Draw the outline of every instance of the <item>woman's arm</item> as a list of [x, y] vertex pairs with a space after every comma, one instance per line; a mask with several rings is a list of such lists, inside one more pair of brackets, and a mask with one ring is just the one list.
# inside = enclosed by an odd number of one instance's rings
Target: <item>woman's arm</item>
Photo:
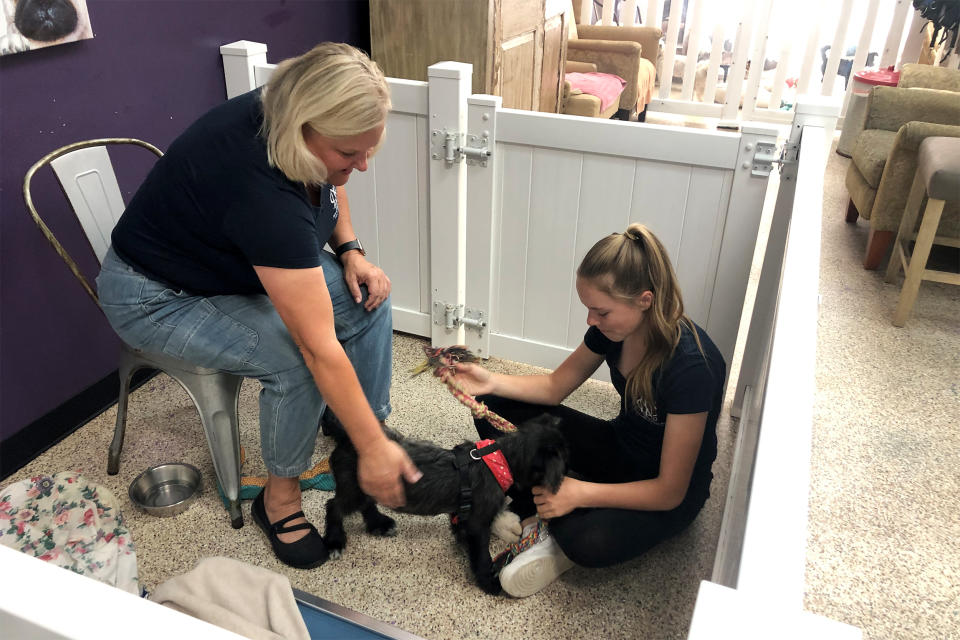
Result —
[[[359, 303], [361, 299], [360, 284], [366, 284], [369, 295], [364, 307], [368, 311], [375, 309], [390, 295], [391, 283], [384, 271], [372, 263], [359, 251], [347, 251], [340, 259], [344, 269], [344, 279], [355, 301]], [[343, 186], [336, 186], [338, 213], [337, 223], [329, 240], [329, 244], [334, 251], [340, 245], [358, 238], [352, 226], [350, 211], [346, 190]]]
[[544, 405], [558, 405], [571, 393], [592, 375], [603, 361], [604, 356], [594, 353], [582, 342], [577, 349], [566, 358], [556, 370], [548, 374], [538, 375], [509, 375], [490, 372], [482, 367], [465, 362], [456, 366], [456, 378], [466, 392], [472, 395], [495, 394], [502, 397]]
[[399, 506], [405, 503], [401, 476], [414, 483], [420, 474], [401, 447], [387, 438], [366, 399], [355, 372], [336, 336], [332, 304], [321, 267], [306, 269], [289, 269], [255, 266], [255, 270], [273, 304], [300, 350], [320, 392], [344, 426], [360, 457], [359, 480], [365, 492], [386, 506]]
[[542, 488], [534, 488], [534, 498], [540, 517], [549, 518], [562, 516], [576, 508], [591, 507], [600, 507], [645, 510], [670, 510], [679, 506], [687, 492], [695, 463], [699, 452], [707, 419], [707, 412], [693, 414], [668, 414], [667, 418], [658, 477], [651, 479], [625, 483], [609, 484], [586, 482], [566, 477], [555, 495]]

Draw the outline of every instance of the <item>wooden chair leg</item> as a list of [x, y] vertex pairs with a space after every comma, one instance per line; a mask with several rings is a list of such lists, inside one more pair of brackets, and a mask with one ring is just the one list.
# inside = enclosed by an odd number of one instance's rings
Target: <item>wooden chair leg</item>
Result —
[[895, 241], [893, 251], [888, 264], [885, 276], [885, 281], [892, 284], [899, 274], [901, 267], [905, 269], [908, 262], [906, 244], [910, 239], [916, 226], [917, 219], [923, 199], [926, 194], [925, 184], [918, 172], [913, 181]]
[[868, 239], [867, 249], [863, 264], [864, 268], [868, 270], [873, 270], [878, 268], [894, 239], [895, 235], [893, 231], [883, 231], [871, 229]]
[[898, 327], [902, 327], [913, 308], [929, 255], [939, 225], [945, 201], [930, 198], [927, 203], [915, 244], [897, 306], [894, 313], [893, 324]]
[[852, 199], [850, 199], [848, 205], [845, 220], [848, 223], [855, 223], [859, 217], [859, 213]]

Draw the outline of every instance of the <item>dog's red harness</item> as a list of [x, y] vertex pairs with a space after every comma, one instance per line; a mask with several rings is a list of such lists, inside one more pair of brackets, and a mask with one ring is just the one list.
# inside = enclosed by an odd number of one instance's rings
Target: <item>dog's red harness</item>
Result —
[[458, 471], [460, 482], [460, 494], [458, 512], [452, 516], [452, 524], [465, 524], [469, 518], [472, 507], [472, 489], [469, 476], [469, 467], [474, 463], [481, 460], [485, 463], [504, 492], [508, 490], [513, 483], [513, 477], [506, 460], [497, 443], [493, 440], [487, 439], [475, 443], [475, 448], [470, 449], [469, 443], [465, 443], [454, 448], [455, 457], [454, 464]]
[[493, 439], [488, 439], [476, 442], [476, 449], [471, 452], [471, 457], [477, 459], [474, 454], [482, 459], [493, 475], [504, 492], [508, 490], [513, 483], [513, 477], [503, 453]]

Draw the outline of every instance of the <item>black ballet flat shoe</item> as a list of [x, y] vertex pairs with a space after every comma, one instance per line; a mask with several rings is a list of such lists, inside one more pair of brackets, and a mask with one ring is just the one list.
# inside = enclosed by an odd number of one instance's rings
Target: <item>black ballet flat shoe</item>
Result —
[[[290, 526], [285, 526], [288, 522], [304, 516], [303, 512], [299, 511], [276, 522], [271, 524], [268, 519], [264, 504], [264, 490], [252, 502], [251, 515], [256, 523], [266, 535], [277, 558], [286, 565], [301, 569], [310, 569], [322, 565], [329, 557], [328, 551], [321, 536], [313, 525], [309, 523], [303, 523]], [[279, 540], [278, 535], [304, 529], [309, 529], [309, 533], [297, 541], [286, 543]]]

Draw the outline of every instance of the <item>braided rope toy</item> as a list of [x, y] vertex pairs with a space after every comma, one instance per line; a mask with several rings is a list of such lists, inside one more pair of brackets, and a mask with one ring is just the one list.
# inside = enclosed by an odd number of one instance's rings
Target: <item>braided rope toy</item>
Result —
[[475, 362], [479, 359], [464, 346], [454, 346], [443, 348], [436, 348], [425, 346], [426, 361], [415, 369], [411, 377], [432, 369], [435, 376], [441, 379], [446, 385], [454, 397], [470, 410], [474, 417], [486, 420], [497, 429], [504, 432], [513, 432], [517, 430], [514, 424], [490, 410], [485, 404], [466, 392], [455, 379], [455, 365], [460, 362]]

